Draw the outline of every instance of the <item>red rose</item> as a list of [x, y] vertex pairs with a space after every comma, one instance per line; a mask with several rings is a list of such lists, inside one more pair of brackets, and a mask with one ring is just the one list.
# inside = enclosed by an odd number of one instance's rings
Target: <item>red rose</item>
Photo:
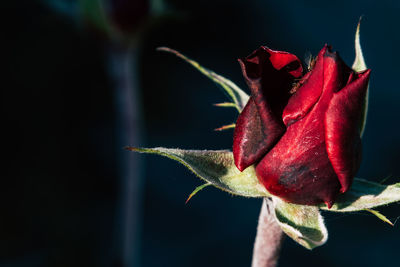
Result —
[[313, 205], [325, 202], [329, 208], [334, 202], [338, 194], [348, 190], [361, 162], [361, 150], [360, 127], [362, 119], [363, 107], [369, 79], [370, 69], [360, 73], [355, 72], [345, 64], [336, 52], [332, 52], [326, 45], [319, 53], [312, 70], [304, 75], [301, 63], [297, 57], [286, 52], [274, 51], [266, 47], [261, 47], [246, 58], [239, 60], [246, 81], [251, 91], [251, 97], [237, 120], [234, 136], [233, 151], [236, 166], [241, 171], [255, 163], [257, 177], [270, 193], [292, 203]]

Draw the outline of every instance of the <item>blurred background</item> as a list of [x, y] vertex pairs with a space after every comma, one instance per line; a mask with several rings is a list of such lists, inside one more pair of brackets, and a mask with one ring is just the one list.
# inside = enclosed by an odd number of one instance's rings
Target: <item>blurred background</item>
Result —
[[[196, 70], [173, 55], [154, 50], [161, 45], [174, 48], [233, 81], [247, 91], [236, 59], [247, 55], [261, 45], [294, 53], [303, 59], [308, 52], [315, 56], [325, 43], [330, 43], [350, 66], [354, 58], [354, 32], [359, 17], [364, 15], [361, 27], [361, 41], [367, 65], [372, 69], [368, 121], [363, 140], [363, 163], [357, 176], [376, 181], [388, 178], [387, 183], [400, 182], [399, 97], [400, 56], [397, 51], [400, 38], [398, 34], [400, 2], [394, 0], [328, 1], [207, 0], [197, 1], [171, 0], [148, 2], [144, 0], [104, 0], [101, 7], [96, 0], [28, 0], [22, 1], [3, 1], [3, 54], [5, 69], [2, 88], [3, 152], [6, 160], [2, 165], [0, 204], [0, 266], [14, 267], [37, 266], [250, 266], [253, 245], [261, 200], [235, 197], [208, 186], [185, 205], [186, 198], [201, 181], [183, 167], [172, 161], [157, 156], [135, 155], [122, 149], [127, 145], [152, 147], [157, 146], [202, 149], [230, 149], [232, 141], [232, 131], [216, 132], [212, 130], [235, 121], [237, 111], [211, 106], [226, 99], [219, 88]], [[327, 245], [308, 252], [287, 237], [282, 249], [280, 266], [396, 266], [398, 259], [399, 222], [391, 227], [369, 214], [324, 214], [330, 235]], [[399, 204], [379, 209], [394, 223], [400, 215]]]

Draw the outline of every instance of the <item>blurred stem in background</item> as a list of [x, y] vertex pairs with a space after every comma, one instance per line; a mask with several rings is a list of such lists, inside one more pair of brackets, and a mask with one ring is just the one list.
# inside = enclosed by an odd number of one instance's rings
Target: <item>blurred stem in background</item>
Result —
[[141, 145], [141, 128], [142, 123], [140, 94], [138, 78], [138, 69], [139, 45], [135, 43], [126, 46], [115, 43], [108, 47], [107, 51], [108, 55], [109, 74], [113, 82], [114, 96], [118, 137], [118, 165], [120, 180], [119, 203], [117, 212], [115, 232], [115, 245], [116, 261], [117, 266], [140, 266], [139, 252], [140, 250], [141, 216], [143, 179], [142, 170], [141, 157], [134, 153], [131, 153], [123, 149], [127, 144], [137, 146]]
[[117, 157], [119, 176], [115, 224], [114, 231], [113, 266], [124, 267], [135, 267], [140, 266], [140, 250], [142, 211], [142, 200], [143, 180], [141, 160], [139, 156], [124, 149], [125, 146], [143, 146], [141, 139], [142, 120], [138, 68], [140, 38], [148, 23], [151, 13], [162, 13], [162, 0], [60, 0], [56, 1], [50, 0], [43, 0], [53, 9], [81, 25], [87, 26], [96, 33], [100, 35], [106, 47], [107, 67], [108, 74], [113, 88], [117, 143], [116, 153]]

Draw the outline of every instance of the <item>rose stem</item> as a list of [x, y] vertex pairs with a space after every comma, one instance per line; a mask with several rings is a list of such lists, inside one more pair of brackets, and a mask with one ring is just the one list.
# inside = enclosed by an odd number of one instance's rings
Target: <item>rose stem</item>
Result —
[[120, 175], [117, 202], [115, 229], [115, 260], [123, 267], [139, 266], [140, 242], [142, 191], [143, 180], [142, 177], [141, 159], [136, 153], [132, 153], [123, 149], [126, 146], [137, 146], [141, 145], [141, 105], [139, 100], [140, 96], [138, 77], [138, 69], [139, 47], [138, 42], [133, 42], [128, 45], [119, 43], [114, 43], [109, 46], [108, 53], [109, 72], [113, 83], [116, 126], [117, 139], [116, 146], [118, 150], [117, 154], [117, 167]]
[[273, 209], [271, 200], [267, 199], [264, 199], [262, 205], [260, 213], [253, 253], [252, 267], [273, 267], [277, 265], [278, 260], [282, 242], [284, 237], [283, 233], [274, 216], [272, 213]]

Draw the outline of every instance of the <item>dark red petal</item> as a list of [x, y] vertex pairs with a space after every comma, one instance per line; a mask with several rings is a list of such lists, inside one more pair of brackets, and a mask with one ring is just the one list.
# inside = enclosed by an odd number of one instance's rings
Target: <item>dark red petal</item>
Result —
[[362, 108], [365, 97], [369, 79], [370, 69], [358, 76], [359, 78], [351, 82], [341, 90], [334, 94], [329, 104], [325, 119], [325, 131], [326, 147], [328, 156], [341, 184], [341, 193], [347, 191], [351, 184], [354, 176], [358, 170], [361, 160], [361, 143], [359, 129], [360, 120], [362, 119]]
[[319, 100], [323, 91], [328, 91], [328, 94], [336, 91], [345, 86], [345, 82], [349, 79], [349, 75], [353, 72], [341, 59], [336, 52], [334, 54], [326, 44], [323, 49], [319, 53], [315, 65], [310, 74], [305, 81], [301, 81], [302, 85], [289, 100], [289, 101], [283, 112], [282, 118], [286, 126], [287, 126], [304, 117], [313, 107]]
[[324, 56], [324, 78], [323, 93], [332, 94], [330, 93], [336, 92], [340, 90], [345, 87], [348, 81], [352, 79], [351, 74], [353, 72], [342, 60], [337, 52], [333, 52], [328, 48]]
[[294, 79], [300, 77], [302, 70], [301, 61], [295, 56], [286, 52], [276, 51], [270, 49], [266, 47], [261, 47], [255, 51], [249, 56], [243, 59], [239, 59], [243, 75], [251, 91], [251, 95], [252, 95], [261, 115], [266, 112], [271, 113], [271, 116], [275, 116], [278, 121], [281, 121], [281, 117], [284, 106], [285, 107], [290, 96], [290, 92]]
[[327, 155], [326, 148], [323, 136], [323, 121], [306, 118], [289, 126], [285, 134], [274, 147], [257, 165], [256, 170], [257, 177], [270, 193], [292, 203], [308, 205], [315, 205], [324, 202], [329, 206], [331, 206], [339, 192], [340, 184], [329, 160]]
[[[351, 71], [343, 62], [337, 54], [331, 52], [328, 48], [320, 54], [320, 60], [319, 64], [323, 71], [316, 69], [323, 76], [316, 74], [317, 87], [310, 86], [309, 92], [313, 101], [308, 100], [306, 94], [297, 101], [309, 101], [311, 105], [308, 111], [301, 118], [289, 123], [286, 132], [279, 141], [256, 166], [256, 175], [269, 192], [290, 202], [300, 204], [313, 205], [324, 202], [330, 207], [339, 193], [341, 185], [327, 153], [325, 139], [325, 115], [332, 97], [335, 93], [345, 86], [349, 78]], [[299, 108], [303, 107], [304, 103], [296, 104]], [[311, 89], [319, 91], [316, 95]], [[298, 89], [302, 95], [301, 87]]]
[[358, 78], [359, 78], [359, 74], [355, 73], [356, 72], [351, 72], [351, 73], [346, 84], [347, 85], [349, 84]]
[[249, 56], [243, 59], [239, 59], [244, 77], [251, 91], [251, 97], [245, 109], [239, 116], [234, 133], [234, 145], [233, 150], [235, 163], [239, 170], [243, 170], [247, 167], [259, 161], [264, 154], [276, 143], [284, 132], [285, 128], [281, 118], [283, 109], [287, 102], [290, 96], [290, 89], [295, 78], [300, 76], [302, 72], [302, 67], [300, 62], [297, 57], [286, 52], [274, 51], [266, 47], [261, 47]]
[[319, 53], [315, 65], [307, 79], [299, 89], [295, 93], [289, 100], [289, 101], [283, 112], [282, 118], [285, 125], [287, 126], [292, 123], [304, 117], [310, 110], [318, 100], [321, 95], [323, 86], [324, 78], [324, 63], [324, 55], [327, 49], [326, 44], [323, 49]]
[[241, 171], [258, 161], [267, 151], [271, 145], [271, 141], [274, 141], [282, 135], [284, 129], [278, 126], [272, 121], [269, 123], [263, 124], [254, 101], [251, 97], [238, 118], [234, 132], [233, 153], [234, 157], [234, 161], [238, 169]]
[[288, 68], [285, 70], [294, 77], [297, 78], [301, 76], [303, 71], [303, 69], [300, 60], [294, 55], [287, 52], [279, 51], [272, 50], [267, 47], [261, 47], [270, 54], [270, 58], [269, 59], [272, 65], [276, 70], [280, 70], [284, 68]]

